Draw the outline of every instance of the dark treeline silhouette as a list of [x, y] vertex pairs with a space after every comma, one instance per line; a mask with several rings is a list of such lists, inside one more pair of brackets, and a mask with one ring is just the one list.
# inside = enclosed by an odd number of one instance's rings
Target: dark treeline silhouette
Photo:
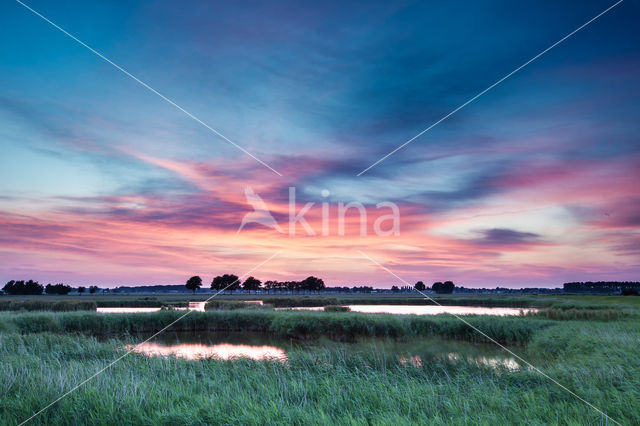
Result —
[[[629, 295], [640, 294], [640, 282], [622, 281], [573, 282], [565, 283], [562, 288], [505, 288], [501, 287], [491, 288], [468, 288], [455, 286], [452, 281], [436, 282], [431, 286], [425, 285], [423, 281], [419, 281], [413, 286], [393, 286], [389, 289], [375, 289], [370, 286], [356, 286], [350, 287], [344, 286], [326, 287], [322, 279], [311, 276], [301, 281], [279, 281], [271, 280], [263, 282], [253, 277], [249, 277], [243, 282], [234, 274], [224, 274], [213, 279], [209, 288], [205, 288], [204, 292], [215, 292], [226, 288], [227, 291], [249, 291], [273, 293], [290, 292], [362, 293], [361, 294], [392, 292], [397, 293], [410, 293], [416, 290], [423, 292], [434, 292], [440, 294], [458, 293], [501, 294], [558, 294], [567, 293], [618, 294]], [[104, 289], [94, 285], [88, 287], [82, 286], [75, 289], [71, 286], [60, 283], [54, 285], [50, 284], [44, 286], [33, 280], [9, 280], [2, 289], [5, 294], [16, 295], [65, 295], [75, 291], [79, 294], [88, 292], [92, 294], [109, 292], [118, 293], [172, 293], [195, 292], [201, 288], [203, 284], [202, 278], [193, 275], [184, 285], [122, 286], [112, 289]]]
[[198, 290], [202, 285], [202, 281], [201, 277], [197, 276], [193, 276], [187, 280], [186, 285], [185, 283], [186, 288], [190, 290], [195, 294], [196, 290]]
[[72, 291], [72, 287], [69, 287], [71, 286], [60, 283], [53, 285], [48, 283], [45, 287], [45, 293], [48, 294], [66, 295]]
[[[33, 280], [11, 280], [5, 284], [5, 285], [2, 289], [6, 294], [15, 295], [42, 295], [43, 293], [49, 295], [67, 295], [75, 289], [70, 286], [60, 283], [54, 285], [50, 284], [44, 286]], [[99, 287], [95, 286], [90, 286], [88, 289], [91, 295], [100, 291]], [[87, 291], [87, 287], [81, 286], [74, 290], [76, 290], [79, 295]]]
[[15, 295], [38, 295], [43, 293], [44, 288], [37, 281], [29, 280], [25, 282], [24, 280], [19, 281], [11, 280], [3, 287], [3, 291], [8, 294]]
[[640, 282], [601, 281], [598, 281], [596, 282], [574, 282], [566, 283], [562, 286], [565, 292], [588, 293], [620, 293], [626, 290], [640, 290]]
[[216, 290], [220, 291], [225, 289], [231, 291], [235, 290], [240, 289], [241, 285], [241, 281], [240, 281], [239, 277], [233, 274], [225, 274], [221, 276], [216, 276], [213, 280], [210, 287], [212, 290]]
[[268, 291], [274, 290], [307, 291], [320, 291], [325, 289], [326, 287], [322, 279], [310, 276], [301, 281], [289, 281], [283, 282], [271, 280], [264, 283], [264, 289]]
[[453, 282], [451, 281], [446, 281], [444, 282], [435, 282], [432, 286], [432, 290], [437, 293], [440, 294], [449, 294], [454, 292], [455, 286]]
[[370, 286], [355, 286], [351, 287], [344, 286], [340, 287], [339, 285], [335, 287], [325, 287], [325, 291], [329, 292], [344, 293], [363, 293], [368, 294], [373, 292], [374, 288]]
[[[241, 289], [247, 291], [253, 291], [264, 290], [268, 292], [281, 290], [298, 291], [318, 291], [325, 290], [326, 288], [323, 280], [312, 276], [308, 277], [301, 281], [289, 281], [283, 282], [272, 280], [263, 283], [259, 280], [251, 276], [247, 278], [244, 282], [237, 276], [233, 274], [224, 274], [213, 278], [210, 289], [214, 291], [233, 291]], [[186, 282], [185, 286], [194, 292], [201, 286], [202, 282], [201, 277], [193, 276]], [[369, 292], [373, 289], [369, 287]]]

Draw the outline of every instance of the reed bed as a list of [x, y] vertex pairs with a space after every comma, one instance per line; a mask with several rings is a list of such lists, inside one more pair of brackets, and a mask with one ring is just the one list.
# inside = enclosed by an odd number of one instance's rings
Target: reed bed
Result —
[[0, 311], [50, 311], [57, 312], [80, 311], [96, 311], [97, 305], [95, 301], [83, 301], [73, 300], [69, 301], [49, 300], [39, 300], [30, 299], [26, 300], [0, 300]]
[[[526, 369], [511, 372], [460, 362], [434, 361], [417, 365], [403, 363], [383, 352], [348, 353], [337, 348], [313, 351], [289, 351], [287, 364], [275, 362], [199, 360], [195, 361], [130, 354], [34, 419], [33, 424], [231, 424], [436, 424], [574, 424], [599, 425], [612, 423], [602, 415], [534, 371]], [[637, 352], [640, 328], [636, 322], [620, 321], [611, 323], [567, 321], [536, 330], [530, 344], [532, 351], [538, 351], [547, 358], [537, 365], [546, 373], [624, 425], [640, 424], [639, 400], [640, 362]], [[16, 425], [123, 354], [123, 341], [114, 339], [104, 342], [90, 336], [46, 333], [22, 334], [14, 332], [0, 332], [0, 418], [3, 424]], [[524, 322], [537, 322], [532, 318], [520, 318]]]
[[[399, 338], [430, 335], [475, 341], [487, 341], [487, 338], [476, 332], [472, 327], [449, 315], [425, 316], [296, 311], [254, 310], [216, 310], [204, 312], [191, 312], [171, 327], [170, 331], [246, 331], [263, 332], [285, 337], [311, 339], [323, 336], [338, 340], [352, 340], [369, 337], [384, 337]], [[14, 315], [0, 314], [0, 330], [28, 333], [44, 332], [97, 334], [140, 333], [157, 331], [184, 315], [184, 311], [160, 311], [151, 313], [101, 314], [86, 312], [51, 313], [45, 312]], [[552, 321], [541, 319], [528, 319], [512, 317], [466, 316], [467, 321], [497, 341], [505, 343], [524, 344], [536, 330], [553, 325]]]
[[257, 303], [253, 303], [242, 301], [217, 299], [219, 300], [211, 300], [205, 304], [205, 311], [218, 310], [236, 310], [243, 309], [247, 310], [264, 309], [272, 309], [272, 305], [262, 305]]
[[328, 305], [330, 306], [326, 306], [323, 308], [324, 312], [350, 312], [351, 310], [348, 306], [332, 305]]

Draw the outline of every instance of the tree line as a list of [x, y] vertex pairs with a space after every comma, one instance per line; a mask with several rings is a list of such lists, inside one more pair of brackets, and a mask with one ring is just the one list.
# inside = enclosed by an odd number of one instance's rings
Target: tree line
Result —
[[563, 290], [566, 292], [584, 292], [605, 293], [616, 292], [628, 290], [640, 290], [640, 282], [601, 281], [593, 282], [588, 281], [586, 282], [571, 282], [563, 284]]
[[[455, 288], [455, 284], [451, 281], [446, 281], [444, 282], [436, 282], [431, 286], [431, 290], [439, 294], [451, 294]], [[418, 291], [423, 291], [427, 289], [426, 285], [422, 281], [418, 281], [414, 286], [414, 289]], [[392, 289], [393, 291], [393, 286]]]
[[[259, 290], [293, 290], [320, 291], [325, 289], [326, 287], [322, 279], [310, 276], [301, 281], [289, 281], [283, 282], [271, 280], [263, 282], [251, 276], [242, 282], [239, 277], [233, 274], [224, 274], [224, 275], [214, 277], [209, 287], [213, 290], [236, 290], [240, 289], [252, 291]], [[186, 281], [185, 287], [194, 292], [202, 287], [202, 278], [198, 276], [193, 276]]]
[[[71, 292], [74, 288], [68, 285], [62, 283], [54, 284], [48, 284], [44, 286], [33, 280], [11, 280], [6, 283], [2, 290], [6, 293], [12, 295], [40, 295], [44, 294], [55, 295], [65, 295]], [[98, 290], [98, 286], [89, 286], [89, 293], [96, 293]], [[76, 289], [79, 294], [84, 293], [88, 288], [81, 286]]]

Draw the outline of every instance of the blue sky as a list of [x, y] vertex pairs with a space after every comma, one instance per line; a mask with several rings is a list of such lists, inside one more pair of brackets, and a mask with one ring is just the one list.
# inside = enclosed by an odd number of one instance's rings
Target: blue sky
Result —
[[[1, 4], [0, 47], [0, 208], [6, 259], [0, 266], [0, 277], [10, 279], [31, 271], [42, 279], [80, 281], [94, 276], [108, 284], [129, 280], [135, 266], [135, 282], [179, 281], [193, 270], [212, 273], [223, 267], [240, 269], [269, 254], [262, 232], [238, 242], [230, 231], [244, 214], [242, 187], [252, 185], [276, 205], [283, 202], [287, 186], [295, 185], [305, 200], [317, 200], [320, 188], [331, 189], [331, 201], [396, 202], [405, 209], [406, 231], [392, 246], [411, 247], [412, 253], [379, 250], [378, 254], [412, 279], [451, 276], [473, 285], [539, 283], [543, 286], [569, 279], [603, 278], [634, 279], [638, 274], [638, 202], [640, 55], [639, 1], [626, 1], [361, 177], [357, 173], [614, 3], [601, 1], [516, 3], [510, 2], [202, 2], [73, 2], [29, 1], [30, 6], [281, 172], [280, 178], [14, 1]], [[291, 247], [290, 259], [328, 258], [308, 270], [324, 274], [335, 284], [345, 277], [386, 284], [369, 266], [331, 262], [370, 242], [319, 239], [310, 246], [277, 239], [276, 246]], [[81, 231], [55, 234], [53, 246], [35, 241], [24, 228], [44, 234], [62, 224], [76, 224]], [[161, 226], [169, 248], [182, 247], [192, 255], [167, 262], [172, 250], [150, 241]], [[102, 238], [98, 223], [117, 234], [88, 251], [86, 240]], [[268, 274], [304, 274], [308, 271], [277, 264]], [[142, 259], [123, 254], [128, 245], [146, 251]], [[78, 272], [77, 264], [90, 265], [88, 273]]]

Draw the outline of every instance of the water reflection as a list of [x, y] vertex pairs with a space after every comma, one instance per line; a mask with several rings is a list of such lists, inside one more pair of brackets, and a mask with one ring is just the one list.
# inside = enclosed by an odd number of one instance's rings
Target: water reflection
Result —
[[189, 302], [189, 304], [188, 309], [191, 310], [203, 312], [205, 312], [205, 306], [206, 302]]
[[[97, 310], [98, 313], [142, 313], [157, 312], [163, 309], [160, 307], [98, 307]], [[190, 310], [204, 312], [206, 302], [189, 302], [188, 307], [180, 307], [172, 308], [175, 310]]]
[[[517, 362], [515, 358], [507, 357], [502, 358], [494, 357], [480, 356], [482, 357], [468, 357], [466, 361], [472, 362], [478, 365], [483, 365], [495, 368], [506, 368], [507, 370], [514, 371], [521, 369], [521, 365]], [[461, 359], [460, 354], [454, 353], [448, 353], [447, 358], [452, 361], [460, 361]]]
[[468, 306], [450, 306], [428, 305], [348, 305], [352, 312], [373, 313], [406, 314], [427, 315], [434, 315], [446, 313], [460, 315], [472, 314], [483, 315], [496, 315], [501, 316], [520, 315], [520, 313], [529, 311], [532, 309], [512, 308], [495, 308]]
[[186, 343], [169, 345], [161, 343], [151, 342], [147, 342], [137, 345], [128, 345], [127, 349], [133, 349], [134, 352], [141, 353], [150, 356], [174, 356], [191, 360], [206, 358], [212, 358], [224, 360], [230, 360], [240, 358], [244, 358], [262, 361], [263, 360], [275, 360], [283, 362], [286, 361], [287, 357], [283, 349], [271, 346], [255, 346], [239, 344], [222, 344], [210, 345], [194, 343]]
[[[458, 363], [465, 362], [498, 370], [516, 371], [522, 368], [514, 357], [510, 356], [495, 345], [452, 340], [431, 337], [401, 341], [390, 339], [364, 339], [354, 343], [337, 342], [323, 338], [313, 341], [284, 339], [260, 333], [218, 332], [168, 332], [158, 336], [152, 341], [136, 345], [130, 344], [125, 347], [148, 356], [176, 357], [192, 360], [211, 358], [223, 360], [232, 360], [242, 358], [260, 361], [270, 360], [284, 363], [290, 362], [293, 355], [291, 351], [302, 351], [319, 355], [326, 351], [373, 360], [383, 360], [391, 357], [407, 367], [428, 368], [433, 362]], [[137, 335], [132, 342], [144, 341], [149, 335]]]
[[[403, 314], [426, 315], [448, 314], [465, 315], [469, 314], [484, 315], [511, 316], [515, 316], [524, 313], [537, 311], [537, 309], [525, 308], [495, 308], [468, 306], [449, 306], [427, 305], [346, 305], [352, 312], [369, 313]], [[277, 308], [277, 310], [308, 310], [319, 311], [325, 309], [322, 307], [295, 307], [293, 308]]]
[[158, 307], [98, 307], [97, 310], [98, 313], [141, 313], [156, 312], [162, 309]]
[[[472, 357], [464, 357], [457, 353], [447, 353], [446, 357], [449, 361], [458, 362], [465, 360], [468, 362], [481, 366], [487, 366], [496, 369], [506, 369], [510, 371], [517, 371], [521, 369], [520, 364], [513, 358], [487, 357], [488, 356]], [[402, 357], [397, 358], [402, 365], [409, 365], [417, 368], [421, 368], [423, 364], [422, 358], [418, 355], [414, 355], [410, 356]]]

